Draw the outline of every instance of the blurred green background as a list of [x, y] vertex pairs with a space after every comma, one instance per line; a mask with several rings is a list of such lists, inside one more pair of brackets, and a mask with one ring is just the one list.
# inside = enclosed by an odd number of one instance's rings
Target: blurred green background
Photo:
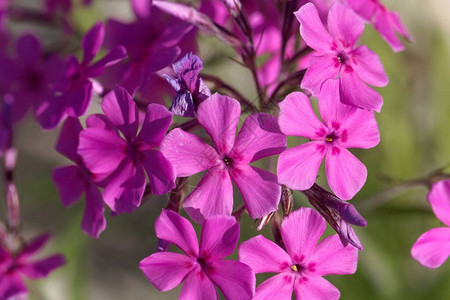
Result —
[[[404, 52], [395, 55], [372, 27], [367, 26], [362, 42], [378, 53], [390, 78], [390, 84], [381, 90], [385, 103], [381, 113], [377, 116], [381, 133], [381, 143], [374, 149], [353, 152], [365, 163], [370, 173], [365, 186], [352, 202], [369, 222], [368, 228], [356, 229], [365, 249], [361, 252], [357, 274], [349, 276], [332, 276], [326, 277], [338, 287], [344, 300], [402, 300], [432, 300], [450, 299], [450, 261], [437, 270], [426, 269], [410, 257], [410, 248], [422, 233], [434, 227], [442, 226], [432, 213], [426, 199], [427, 190], [420, 187], [396, 194], [380, 206], [367, 205], [367, 199], [400, 181], [423, 176], [450, 161], [450, 23], [448, 19], [450, 0], [384, 0], [387, 7], [400, 12], [404, 21], [416, 39]], [[54, 239], [47, 252], [63, 252], [69, 263], [45, 280], [29, 282], [31, 292], [30, 299], [176, 299], [180, 289], [161, 294], [153, 288], [138, 268], [138, 262], [157, 248], [153, 227], [155, 219], [167, 201], [167, 197], [154, 197], [134, 213], [108, 218], [107, 229], [98, 240], [86, 237], [80, 230], [83, 202], [70, 209], [63, 208], [51, 179], [52, 167], [69, 163], [53, 150], [57, 132], [44, 132], [31, 119], [17, 128], [17, 143], [19, 154], [16, 180], [22, 203], [22, 217], [25, 236], [29, 237], [38, 232], [47, 231], [54, 234]], [[205, 63], [205, 73], [215, 74], [234, 86], [251, 99], [255, 97], [250, 73], [226, 57], [234, 52], [221, 46], [210, 38], [202, 38], [200, 53]], [[124, 20], [133, 20], [127, 0], [96, 0], [94, 5], [88, 9], [78, 8], [73, 17], [79, 29], [85, 30], [99, 18], [103, 20], [110, 16]], [[253, 221], [246, 216], [242, 220], [241, 241], [257, 234]], [[301, 193], [296, 193], [296, 207], [307, 204]], [[99, 111], [100, 99], [94, 99], [92, 111]], [[40, 35], [52, 39], [53, 30], [47, 29]], [[32, 28], [17, 23], [16, 31]], [[190, 183], [191, 189], [200, 176], [194, 176]], [[318, 181], [324, 184], [324, 174], [322, 169]], [[270, 231], [264, 230], [264, 235], [271, 237]], [[27, 0], [18, 2], [30, 4]]]

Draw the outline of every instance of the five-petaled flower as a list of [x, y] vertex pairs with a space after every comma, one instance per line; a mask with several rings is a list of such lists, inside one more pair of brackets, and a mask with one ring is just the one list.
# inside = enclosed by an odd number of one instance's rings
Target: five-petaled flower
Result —
[[256, 274], [263, 273], [280, 273], [265, 281], [257, 287], [254, 299], [271, 299], [290, 300], [294, 291], [295, 299], [310, 300], [328, 300], [339, 299], [340, 291], [321, 276], [332, 274], [342, 275], [347, 274], [352, 274], [356, 271], [358, 256], [358, 250], [352, 246], [343, 247], [337, 233], [327, 237], [317, 244], [326, 227], [326, 222], [317, 212], [310, 208], [303, 207], [286, 217], [281, 226], [281, 233], [285, 249], [261, 235], [255, 237], [242, 243], [239, 248], [239, 260], [252, 268]]
[[199, 245], [193, 226], [184, 218], [175, 212], [168, 210], [163, 210], [155, 225], [156, 236], [173, 244], [183, 251], [186, 255], [170, 252], [157, 252], [142, 260], [139, 266], [151, 283], [160, 291], [169, 291], [184, 281], [179, 299], [193, 300], [198, 299], [219, 299], [214, 285], [218, 286], [226, 298], [232, 300], [239, 300], [252, 299], [254, 294], [255, 276], [250, 267], [238, 261], [223, 259], [233, 253], [239, 238], [239, 224], [232, 216], [217, 216], [207, 219], [203, 224], [201, 236]]
[[351, 199], [363, 186], [367, 177], [367, 168], [346, 148], [371, 148], [377, 145], [380, 139], [377, 123], [373, 112], [343, 104], [339, 101], [338, 82], [333, 78], [324, 83], [319, 100], [319, 110], [323, 123], [314, 114], [310, 101], [307, 96], [300, 92], [291, 93], [280, 104], [279, 122], [281, 131], [288, 136], [298, 136], [308, 138], [309, 142], [284, 151], [279, 157], [277, 171], [280, 183], [297, 190], [307, 190], [314, 184], [321, 162], [325, 157], [325, 169], [328, 183], [332, 191], [340, 198], [346, 200]]
[[286, 148], [286, 136], [280, 132], [276, 117], [263, 113], [249, 115], [235, 139], [235, 134], [241, 112], [241, 108], [238, 101], [226, 96], [214, 94], [199, 105], [197, 112], [198, 121], [212, 138], [215, 148], [211, 147], [195, 135], [179, 129], [175, 129], [169, 132], [161, 144], [161, 150], [174, 166], [178, 177], [189, 176], [207, 170], [206, 174], [195, 189], [184, 201], [184, 209], [194, 221], [201, 222], [206, 218], [216, 215], [230, 215], [233, 207], [233, 191], [232, 180], [236, 183], [243, 196], [243, 200], [251, 218], [260, 218], [277, 209], [281, 193], [281, 187], [277, 182], [277, 176], [269, 172], [248, 164], [265, 157], [278, 154]]

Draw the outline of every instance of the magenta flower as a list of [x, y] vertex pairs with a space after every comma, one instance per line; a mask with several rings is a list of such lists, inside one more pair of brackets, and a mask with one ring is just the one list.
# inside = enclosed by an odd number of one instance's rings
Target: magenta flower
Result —
[[326, 228], [326, 222], [317, 212], [310, 208], [302, 207], [285, 218], [281, 226], [281, 233], [285, 249], [261, 235], [255, 237], [241, 244], [238, 251], [240, 261], [250, 266], [256, 274], [263, 273], [280, 273], [265, 281], [257, 287], [254, 299], [271, 299], [290, 300], [294, 291], [295, 299], [308, 300], [328, 300], [339, 299], [340, 293], [338, 289], [321, 276], [332, 274], [342, 275], [355, 273], [358, 259], [358, 250], [351, 246], [343, 247], [337, 234], [332, 235], [327, 237], [317, 244]]
[[[59, 138], [55, 147], [57, 151], [71, 160], [76, 164], [73, 165], [55, 168], [53, 171], [53, 180], [57, 187], [62, 203], [66, 206], [70, 206], [80, 199], [83, 193], [86, 195], [86, 200], [84, 214], [81, 227], [84, 233], [97, 239], [106, 227], [106, 220], [104, 216], [104, 204], [102, 195], [95, 181], [94, 175], [90, 173], [84, 164], [81, 157], [77, 153], [77, 149], [79, 142], [79, 134], [83, 129], [78, 119], [70, 117], [65, 121], [60, 133]], [[90, 116], [90, 121], [88, 117], [87, 123], [90, 124], [94, 116]]]
[[366, 46], [355, 47], [356, 42], [364, 30], [364, 22], [350, 9], [338, 2], [331, 7], [328, 16], [328, 32], [319, 17], [317, 9], [313, 4], [309, 3], [301, 7], [295, 14], [301, 24], [300, 31], [302, 37], [309, 47], [316, 51], [310, 57], [309, 66], [301, 84], [302, 88], [310, 91], [314, 96], [318, 96], [324, 82], [331, 78], [338, 78], [339, 82], [340, 99], [343, 103], [379, 112], [383, 103], [381, 95], [365, 84], [381, 87], [387, 85], [388, 79], [381, 62], [376, 54]]
[[145, 188], [146, 182], [145, 170], [148, 176], [152, 193], [156, 195], [164, 194], [175, 187], [175, 173], [173, 167], [160, 151], [155, 149], [159, 146], [172, 120], [172, 115], [164, 106], [157, 104], [148, 105], [142, 126], [138, 135], [138, 130], [140, 122], [138, 109], [127, 91], [121, 87], [117, 87], [106, 95], [102, 103], [102, 108], [105, 116], [97, 115], [91, 120], [92, 124], [80, 133], [78, 152], [88, 170], [100, 179], [105, 187], [103, 194], [104, 200], [115, 213], [132, 212], [140, 205]]
[[178, 177], [186, 177], [206, 170], [207, 172], [194, 190], [184, 201], [184, 209], [194, 221], [201, 222], [206, 218], [216, 215], [230, 215], [233, 207], [233, 189], [232, 182], [235, 182], [242, 194], [245, 205], [252, 218], [260, 218], [277, 209], [281, 193], [281, 188], [277, 181], [276, 175], [248, 164], [264, 157], [278, 154], [286, 148], [286, 138], [281, 132], [277, 123], [277, 118], [263, 113], [250, 115], [244, 123], [236, 139], [235, 134], [241, 111], [239, 102], [229, 97], [220, 95], [216, 93], [201, 103], [197, 111], [197, 119], [211, 137], [215, 148], [211, 147], [196, 136], [180, 129], [175, 129], [168, 133], [161, 145], [161, 150], [174, 166]]
[[[72, 1], [74, 0], [45, 0], [45, 8], [48, 14], [54, 14], [57, 10], [61, 10], [62, 12], [67, 13], [72, 9]], [[91, 4], [94, 0], [82, 0], [81, 3], [86, 6]]]
[[91, 63], [100, 50], [104, 39], [104, 27], [99, 21], [87, 32], [82, 41], [83, 53], [83, 59], [81, 63], [74, 56], [70, 56], [67, 61], [64, 78], [57, 87], [55, 96], [43, 101], [36, 112], [37, 119], [43, 128], [48, 129], [54, 129], [65, 116], [78, 117], [84, 114], [88, 108], [93, 96], [93, 86], [92, 78], [96, 78], [102, 74], [106, 67], [115, 64], [126, 57], [126, 51], [122, 46], [118, 46], [113, 49], [101, 59], [94, 63]]
[[383, 38], [392, 48], [396, 52], [406, 49], [399, 39], [396, 34], [397, 33], [405, 38], [409, 41], [413, 41], [413, 38], [403, 24], [398, 13], [389, 11], [379, 0], [345, 0], [348, 6], [352, 8], [358, 15], [362, 17], [365, 21], [373, 23], [375, 28]]
[[169, 291], [184, 281], [179, 298], [192, 300], [199, 299], [219, 299], [215, 286], [219, 287], [226, 299], [235, 300], [252, 299], [254, 294], [255, 278], [254, 274], [250, 267], [237, 261], [223, 259], [232, 254], [237, 244], [239, 237], [239, 225], [233, 217], [227, 216], [218, 216], [208, 219], [204, 222], [199, 246], [194, 228], [188, 221], [175, 212], [168, 210], [163, 210], [155, 224], [156, 236], [160, 239], [170, 242], [182, 250], [185, 254], [169, 252], [157, 252], [141, 261], [139, 267], [144, 273], [150, 282], [160, 291]]
[[360, 148], [367, 149], [376, 146], [380, 141], [378, 126], [373, 112], [360, 109], [340, 103], [338, 90], [339, 84], [337, 80], [329, 80], [324, 83], [319, 100], [319, 110], [323, 123], [315, 115], [308, 97], [300, 92], [291, 93], [280, 104], [279, 124], [282, 132], [289, 136], [299, 136], [307, 138], [312, 141], [287, 150], [279, 156], [277, 172], [280, 183], [297, 190], [305, 190], [310, 188], [315, 181], [321, 162], [325, 157], [325, 168], [327, 180], [332, 191], [340, 198], [346, 200], [351, 199], [363, 186], [367, 177], [367, 168], [346, 148]]
[[412, 247], [411, 252], [412, 257], [418, 261], [424, 266], [430, 268], [438, 268], [447, 260], [450, 255], [450, 180], [448, 179], [437, 182], [433, 185], [431, 190], [428, 195], [428, 199], [435, 215], [441, 221], [447, 226], [443, 227], [434, 228], [421, 235]]
[[9, 299], [26, 295], [28, 292], [24, 282], [24, 277], [31, 279], [38, 279], [46, 277], [49, 273], [65, 264], [65, 260], [63, 256], [58, 254], [42, 259], [33, 259], [33, 257], [41, 251], [50, 238], [49, 234], [43, 234], [25, 245], [21, 251], [17, 254], [12, 254], [0, 245], [0, 299]]

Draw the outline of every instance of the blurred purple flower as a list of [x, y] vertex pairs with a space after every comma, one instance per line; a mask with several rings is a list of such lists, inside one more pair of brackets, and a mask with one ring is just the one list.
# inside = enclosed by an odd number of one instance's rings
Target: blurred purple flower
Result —
[[[66, 14], [71, 11], [73, 3], [72, 4], [73, 0], [45, 0], [45, 8], [48, 14], [54, 14], [56, 11], [60, 10], [64, 13]], [[81, 3], [86, 6], [92, 4], [93, 0], [82, 0]]]
[[125, 212], [132, 212], [140, 205], [144, 193], [146, 182], [145, 170], [148, 176], [152, 193], [158, 195], [164, 194], [175, 187], [175, 175], [174, 168], [161, 152], [154, 149], [160, 145], [165, 133], [172, 121], [172, 114], [164, 106], [157, 104], [151, 104], [147, 106], [146, 113], [138, 135], [138, 131], [140, 123], [138, 110], [130, 95], [124, 88], [117, 86], [114, 90], [107, 94], [102, 103], [102, 107], [105, 117], [97, 115], [96, 122], [80, 133], [80, 140], [78, 148], [78, 152], [89, 171], [99, 178], [105, 187], [103, 194], [104, 200], [113, 211], [119, 214]]
[[0, 245], [0, 299], [10, 299], [28, 294], [28, 291], [24, 282], [24, 277], [31, 279], [38, 279], [46, 277], [49, 273], [65, 264], [65, 260], [63, 256], [58, 254], [42, 259], [33, 259], [33, 257], [41, 251], [50, 238], [49, 234], [44, 234], [39, 236], [27, 243], [19, 253], [15, 254], [11, 253]]
[[188, 221], [175, 212], [168, 210], [163, 210], [155, 224], [156, 237], [169, 242], [182, 250], [184, 254], [169, 252], [157, 252], [147, 257], [140, 262], [139, 267], [154, 286], [161, 291], [169, 291], [185, 281], [180, 293], [180, 299], [220, 299], [214, 285], [218, 286], [226, 299], [235, 300], [242, 300], [251, 299], [254, 294], [255, 277], [253, 271], [246, 265], [237, 261], [223, 259], [233, 253], [239, 238], [239, 225], [233, 217], [227, 216], [217, 216], [208, 219], [204, 222], [199, 245], [194, 229]]
[[[79, 200], [84, 192], [86, 196], [86, 200], [83, 219], [81, 227], [84, 233], [97, 239], [106, 227], [106, 220], [104, 216], [105, 209], [102, 195], [96, 184], [94, 175], [90, 173], [77, 153], [77, 149], [79, 142], [79, 134], [83, 129], [78, 119], [70, 117], [67, 118], [62, 127], [57, 143], [55, 147], [57, 151], [71, 160], [75, 163], [75, 165], [60, 167], [53, 169], [53, 180], [58, 189], [58, 192], [62, 202], [66, 206], [70, 206]], [[94, 115], [89, 117], [87, 121], [88, 125], [94, 123], [96, 116]]]

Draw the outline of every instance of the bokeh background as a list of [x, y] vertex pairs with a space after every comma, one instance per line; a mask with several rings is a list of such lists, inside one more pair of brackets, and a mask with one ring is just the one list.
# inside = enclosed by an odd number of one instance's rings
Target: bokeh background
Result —
[[[383, 0], [387, 7], [398, 11], [415, 38], [415, 42], [407, 45], [407, 51], [395, 54], [372, 28], [368, 25], [361, 41], [378, 53], [390, 78], [390, 85], [380, 90], [384, 98], [383, 110], [377, 117], [381, 133], [381, 143], [374, 149], [353, 152], [367, 165], [370, 174], [365, 187], [352, 201], [368, 221], [368, 227], [356, 230], [365, 248], [361, 253], [356, 275], [326, 277], [341, 290], [343, 300], [402, 300], [433, 300], [450, 299], [450, 261], [437, 270], [426, 269], [410, 257], [410, 247], [424, 231], [443, 225], [434, 217], [426, 200], [427, 189], [420, 187], [408, 189], [390, 189], [386, 199], [375, 196], [404, 180], [420, 177], [450, 162], [450, 23], [448, 19], [450, 0]], [[52, 149], [58, 132], [45, 132], [30, 118], [17, 128], [18, 165], [15, 174], [22, 205], [23, 228], [26, 238], [43, 231], [50, 232], [55, 236], [47, 252], [63, 252], [69, 263], [45, 280], [29, 282], [31, 292], [30, 299], [78, 300], [83, 299], [176, 299], [180, 289], [161, 294], [153, 288], [138, 268], [138, 262], [157, 248], [153, 225], [161, 209], [166, 205], [167, 197], [153, 197], [134, 213], [108, 218], [107, 228], [98, 241], [85, 236], [80, 229], [83, 206], [82, 201], [68, 210], [62, 206], [51, 178], [52, 168], [69, 163]], [[215, 74], [234, 86], [251, 99], [256, 98], [250, 73], [227, 57], [233, 55], [233, 50], [222, 47], [214, 39], [203, 37], [200, 44], [200, 55], [204, 61], [205, 73]], [[127, 0], [96, 0], [91, 8], [76, 8], [73, 18], [80, 31], [85, 31], [98, 19], [105, 20], [109, 17], [131, 21], [133, 16]], [[257, 234], [253, 221], [244, 215], [241, 227], [241, 241]], [[45, 44], [55, 39], [55, 28], [45, 28], [38, 31]], [[15, 23], [14, 31], [37, 31], [34, 25]], [[307, 205], [306, 200], [300, 193], [295, 193], [295, 207]], [[19, 5], [39, 6], [40, 1], [18, 0]], [[91, 110], [95, 112], [100, 110], [100, 99], [94, 99]], [[194, 177], [190, 184], [191, 189], [200, 177]], [[324, 174], [322, 169], [318, 181], [323, 183]], [[270, 230], [263, 230], [263, 234], [271, 238]]]

